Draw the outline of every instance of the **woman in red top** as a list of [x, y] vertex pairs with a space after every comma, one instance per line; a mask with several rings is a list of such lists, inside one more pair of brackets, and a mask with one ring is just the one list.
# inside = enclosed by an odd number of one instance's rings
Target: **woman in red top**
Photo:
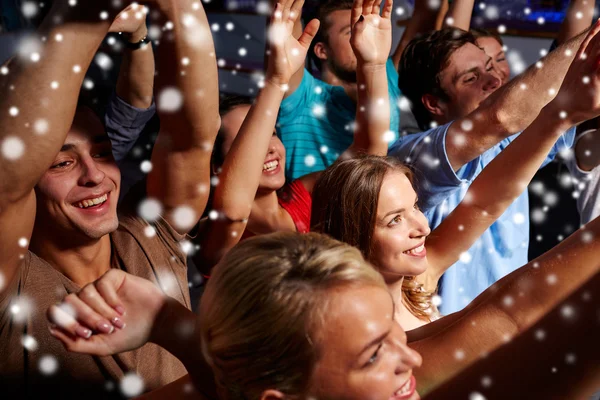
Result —
[[[213, 171], [218, 182], [215, 186], [212, 202], [212, 209], [200, 229], [199, 238], [200, 249], [196, 256], [197, 263], [207, 275], [226, 252], [242, 239], [253, 235], [284, 231], [308, 232], [310, 224], [311, 192], [320, 172], [309, 174], [285, 185], [285, 149], [275, 132], [277, 114], [292, 75], [299, 69], [304, 67], [304, 61], [311, 42], [319, 27], [318, 19], [308, 23], [298, 40], [292, 34], [295, 22], [299, 17], [303, 1], [294, 3], [293, 10], [282, 10], [272, 18], [270, 28], [270, 54], [264, 86], [253, 104], [240, 98], [226, 99], [220, 106], [221, 128], [213, 153]], [[342, 157], [358, 152], [373, 153], [376, 148], [379, 152], [387, 150], [387, 143], [383, 143], [384, 132], [378, 132], [376, 138], [365, 137], [366, 133], [377, 132], [361, 123], [364, 119], [364, 112], [357, 112], [357, 127], [354, 142]], [[385, 113], [390, 112], [386, 97], [385, 104], [377, 108]]]

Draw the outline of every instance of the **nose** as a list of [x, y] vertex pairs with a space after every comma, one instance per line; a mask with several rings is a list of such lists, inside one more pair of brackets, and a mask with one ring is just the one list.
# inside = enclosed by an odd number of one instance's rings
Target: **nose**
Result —
[[502, 82], [501, 73], [498, 72], [498, 67], [494, 62], [492, 71], [488, 72], [487, 79], [484, 85], [483, 90], [487, 92], [492, 92], [496, 90], [496, 89], [500, 87]]
[[397, 330], [397, 332], [394, 336], [394, 345], [397, 350], [398, 360], [395, 369], [395, 374], [402, 374], [412, 369], [420, 367], [422, 363], [422, 358], [420, 354], [408, 346], [406, 334], [402, 328], [398, 324], [393, 328]]
[[268, 155], [272, 155], [272, 154], [276, 153], [277, 149], [277, 140], [273, 138], [272, 138], [269, 144], [268, 153]]
[[92, 187], [98, 185], [103, 181], [105, 177], [105, 173], [100, 169], [95, 161], [91, 156], [85, 156], [80, 159], [81, 168], [81, 172], [79, 180], [79, 185], [84, 186]]
[[411, 231], [410, 238], [420, 238], [428, 236], [431, 232], [428, 222], [424, 215], [420, 210], [416, 210], [416, 214], [412, 220], [413, 225]]

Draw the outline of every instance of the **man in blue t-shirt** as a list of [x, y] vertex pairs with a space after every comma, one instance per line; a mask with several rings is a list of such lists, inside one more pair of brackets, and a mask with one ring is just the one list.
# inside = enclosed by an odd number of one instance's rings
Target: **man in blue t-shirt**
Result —
[[[352, 144], [356, 111], [356, 67], [357, 61], [350, 45], [350, 17], [353, 0], [326, 0], [319, 5], [317, 16], [321, 23], [319, 31], [313, 43], [313, 58], [321, 73], [321, 79], [317, 79], [306, 69], [300, 70], [290, 81], [286, 96], [282, 102], [277, 122], [277, 131], [286, 149], [286, 178], [292, 179], [324, 169], [331, 164]], [[390, 132], [417, 132], [419, 129], [408, 107], [402, 107], [401, 93], [398, 87], [398, 77], [397, 68], [403, 47], [401, 42], [386, 64], [391, 116]], [[418, 31], [432, 29], [437, 10], [420, 10]], [[294, 30], [298, 37], [301, 32], [301, 27], [298, 23]]]
[[[421, 208], [429, 220], [432, 228], [438, 226], [463, 198], [470, 184], [488, 163], [513, 141], [515, 137], [535, 119], [541, 110], [556, 94], [571, 62], [585, 35], [580, 35], [546, 57], [539, 66], [534, 66], [504, 86], [488, 55], [475, 44], [472, 34], [457, 29], [447, 28], [414, 40], [407, 46], [399, 66], [400, 88], [410, 101], [413, 112], [421, 128], [430, 130], [400, 138], [390, 148], [389, 154], [415, 166]], [[529, 212], [527, 192], [524, 187], [524, 192], [509, 208], [454, 265], [446, 271], [439, 288], [442, 299], [441, 312], [446, 314], [460, 310], [494, 282], [526, 263], [529, 238]], [[572, 146], [575, 132], [571, 128], [557, 142], [544, 163], [550, 162], [559, 151]]]

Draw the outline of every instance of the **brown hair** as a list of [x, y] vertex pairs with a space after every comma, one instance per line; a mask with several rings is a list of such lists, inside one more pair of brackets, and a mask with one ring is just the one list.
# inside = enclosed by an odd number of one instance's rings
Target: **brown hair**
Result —
[[243, 241], [231, 250], [215, 268], [207, 286], [200, 305], [202, 346], [204, 355], [213, 369], [222, 395], [229, 399], [259, 399], [266, 389], [278, 390], [291, 397], [300, 397], [307, 389], [314, 366], [320, 354], [314, 334], [326, 316], [327, 298], [331, 289], [351, 285], [371, 285], [386, 288], [382, 276], [368, 265], [357, 249], [323, 235], [313, 233], [301, 234], [288, 232], [257, 236]]
[[455, 28], [446, 28], [441, 30], [432, 32], [414, 39], [408, 44], [402, 55], [399, 66], [399, 87], [401, 91], [410, 101], [412, 111], [421, 129], [427, 130], [432, 120], [429, 112], [422, 103], [422, 95], [429, 94], [448, 100], [448, 96], [441, 87], [441, 72], [448, 66], [449, 60], [454, 51], [468, 43], [475, 44], [475, 39], [471, 33]]
[[[311, 231], [328, 234], [335, 239], [342, 241], [358, 248], [368, 262], [372, 259], [372, 240], [375, 227], [377, 210], [380, 190], [384, 179], [389, 172], [396, 171], [406, 175], [413, 184], [413, 174], [411, 170], [397, 159], [392, 157], [370, 156], [363, 156], [346, 160], [339, 160], [323, 172], [313, 189], [312, 198]], [[414, 315], [425, 320], [430, 321], [431, 300], [433, 293], [427, 292], [413, 277], [405, 276], [403, 282], [403, 302]]]
[[489, 37], [495, 39], [501, 46], [505, 46], [504, 45], [503, 41], [498, 33], [480, 28], [471, 28], [469, 32], [472, 34], [475, 39], [477, 39], [483, 37]]

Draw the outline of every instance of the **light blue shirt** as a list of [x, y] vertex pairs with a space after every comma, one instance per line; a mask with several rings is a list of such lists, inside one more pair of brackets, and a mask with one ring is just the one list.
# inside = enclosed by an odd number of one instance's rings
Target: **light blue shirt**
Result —
[[[443, 314], [448, 314], [462, 309], [496, 281], [528, 262], [529, 226], [529, 213], [528, 194], [526, 189], [457, 262], [446, 271], [440, 283], [439, 292], [442, 299], [440, 310]], [[390, 147], [389, 155], [396, 157], [415, 167], [416, 185], [418, 189], [421, 207], [433, 230], [458, 205], [465, 195], [469, 186], [487, 164], [513, 141], [518, 134], [505, 139], [455, 172], [451, 166], [447, 156], [445, 145], [449, 123], [425, 132], [409, 135], [398, 140]], [[559, 138], [544, 162], [543, 166], [552, 161], [558, 152], [572, 146], [575, 134], [575, 128], [571, 128]]]
[[[286, 149], [286, 177], [291, 181], [309, 173], [323, 170], [330, 165], [352, 144], [356, 111], [356, 105], [341, 86], [332, 86], [312, 76], [306, 69], [299, 87], [281, 103], [276, 129]], [[390, 128], [391, 132], [399, 132], [400, 116], [399, 102], [401, 94], [398, 85], [398, 74], [391, 59], [388, 59], [386, 67], [390, 100], [391, 121]]]

